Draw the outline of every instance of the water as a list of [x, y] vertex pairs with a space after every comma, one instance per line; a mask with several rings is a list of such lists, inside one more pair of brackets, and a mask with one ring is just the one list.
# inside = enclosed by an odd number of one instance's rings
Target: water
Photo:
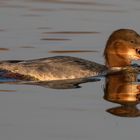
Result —
[[[99, 63], [104, 63], [103, 52], [106, 41], [111, 32], [119, 28], [131, 28], [140, 33], [139, 21], [140, 17], [140, 4], [138, 0], [120, 0], [116, 1], [106, 0], [103, 1], [99, 0], [85, 0], [33, 0], [0, 0], [0, 60], [29, 59], [36, 59], [42, 57], [46, 57], [58, 55], [67, 55], [79, 57], [86, 59], [93, 60]], [[116, 140], [121, 139], [125, 140], [129, 139], [138, 140], [140, 135], [139, 130], [140, 128], [139, 117], [122, 117], [109, 113], [106, 110], [119, 106], [118, 104], [112, 103], [104, 99], [104, 95], [105, 79], [102, 78], [100, 81], [81, 84], [82, 88], [70, 89], [64, 89], [66, 90], [47, 88], [46, 86], [23, 84], [14, 84], [10, 83], [4, 84], [0, 84], [0, 139], [5, 140], [29, 140], [47, 140], [103, 140], [101, 139]], [[136, 90], [135, 83], [127, 86]], [[140, 106], [137, 105], [138, 109]]]

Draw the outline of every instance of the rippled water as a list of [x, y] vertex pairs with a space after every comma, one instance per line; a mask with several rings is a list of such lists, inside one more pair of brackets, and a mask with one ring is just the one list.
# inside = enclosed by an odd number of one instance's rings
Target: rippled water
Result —
[[[134, 96], [128, 93], [132, 93], [125, 89], [133, 89], [137, 93], [140, 85], [137, 83], [130, 84], [121, 82], [123, 77], [119, 76], [118, 83], [113, 84], [109, 82], [105, 84], [105, 79], [103, 78], [99, 81], [85, 83], [81, 84], [82, 88], [63, 89], [52, 89], [40, 84], [12, 83], [4, 83], [2, 82], [8, 79], [1, 79], [0, 90], [0, 139], [5, 140], [28, 140], [26, 139], [35, 140], [103, 140], [101, 139], [116, 140], [121, 139], [126, 140], [130, 139], [137, 140], [139, 137], [139, 131], [140, 127], [139, 120], [139, 105], [135, 106], [120, 106], [113, 101], [124, 103], [127, 100], [118, 100], [128, 97], [137, 103], [139, 103], [139, 94]], [[0, 60], [30, 59], [60, 55], [67, 55], [79, 57], [86, 59], [93, 60], [99, 63], [104, 63], [103, 52], [106, 41], [111, 32], [119, 28], [131, 28], [140, 33], [140, 2], [137, 0], [120, 0], [116, 1], [106, 0], [103, 1], [99, 0], [43, 0], [0, 0]], [[114, 90], [117, 92], [122, 92], [123, 98], [111, 90], [112, 89], [116, 89], [121, 87], [122, 91]], [[55, 83], [49, 83], [49, 86], [53, 87]], [[121, 86], [117, 84], [121, 83]]]

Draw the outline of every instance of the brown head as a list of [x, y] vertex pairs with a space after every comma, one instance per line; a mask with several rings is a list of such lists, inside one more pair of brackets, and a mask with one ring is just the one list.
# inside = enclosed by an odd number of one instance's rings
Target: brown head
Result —
[[107, 42], [106, 47], [104, 53], [105, 58], [106, 62], [106, 66], [109, 68], [114, 67], [123, 67], [127, 66], [131, 64], [132, 60], [136, 60], [140, 59], [140, 35], [135, 32], [135, 31], [128, 29], [120, 29], [118, 30], [113, 32], [109, 38]]

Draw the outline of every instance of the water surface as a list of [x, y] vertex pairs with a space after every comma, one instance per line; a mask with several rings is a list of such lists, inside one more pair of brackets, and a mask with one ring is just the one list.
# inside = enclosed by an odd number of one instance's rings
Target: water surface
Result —
[[[5, 140], [29, 140], [94, 140], [103, 140], [101, 139], [116, 140], [121, 139], [126, 140], [131, 139], [135, 140], [139, 139], [139, 132], [140, 128], [139, 117], [139, 94], [129, 94], [134, 92], [139, 93], [139, 82], [136, 84], [121, 83], [121, 89], [133, 89], [129, 92], [125, 92], [123, 90], [121, 96], [118, 96], [118, 90], [112, 93], [113, 97], [108, 94], [113, 92], [106, 89], [105, 79], [101, 77], [101, 80], [79, 84], [83, 88], [57, 89], [38, 84], [10, 83], [12, 82], [2, 83], [10, 79], [4, 79], [0, 85], [0, 139]], [[69, 55], [95, 61], [104, 64], [103, 52], [106, 41], [111, 32], [120, 28], [131, 28], [140, 33], [140, 4], [138, 0], [120, 0], [116, 1], [106, 0], [103, 1], [99, 0], [75, 0], [0, 0], [0, 59], [4, 60], [35, 59], [43, 57], [48, 57], [56, 55]], [[132, 98], [134, 102], [133, 106], [129, 106], [119, 105], [120, 101], [115, 99], [122, 99], [122, 96]], [[120, 87], [120, 85], [114, 86], [109, 84], [111, 88]], [[129, 101], [124, 98], [123, 102]], [[52, 86], [52, 82], [48, 84]]]

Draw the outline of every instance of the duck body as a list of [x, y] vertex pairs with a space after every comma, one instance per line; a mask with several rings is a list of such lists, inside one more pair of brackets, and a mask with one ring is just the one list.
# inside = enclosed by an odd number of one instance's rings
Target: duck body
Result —
[[56, 57], [40, 58], [42, 59], [29, 60], [17, 61], [19, 60], [7, 61], [1, 61], [0, 64], [0, 69], [2, 70], [6, 70], [13, 73], [18, 73], [18, 74], [30, 77], [40, 81], [62, 80], [68, 79], [85, 78], [86, 78], [99, 75], [100, 74], [107, 69], [106, 68], [104, 65], [98, 64], [94, 62], [87, 60], [86, 60], [79, 58], [67, 56], [54, 56]]
[[33, 60], [22, 60], [4, 61], [0, 61], [0, 70], [4, 70], [12, 73], [15, 74], [24, 75], [22, 76], [28, 77], [32, 79], [42, 81], [63, 80], [69, 79], [86, 78], [99, 75], [103, 73], [106, 73], [106, 71], [123, 70], [128, 67], [131, 66], [131, 62], [134, 60], [139, 60], [140, 58], [140, 35], [133, 30], [129, 29], [120, 29], [115, 31], [110, 35], [110, 36], [106, 44], [106, 45], [104, 53], [105, 61], [105, 65], [97, 64], [97, 63], [79, 58], [67, 56], [58, 56], [46, 58], [37, 59]]

